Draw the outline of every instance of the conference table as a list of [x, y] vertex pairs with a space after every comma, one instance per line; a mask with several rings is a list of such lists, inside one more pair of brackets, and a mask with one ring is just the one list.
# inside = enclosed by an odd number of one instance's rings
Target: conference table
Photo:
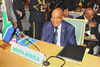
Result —
[[[63, 63], [63, 61], [57, 58], [51, 58], [48, 60], [50, 63], [50, 65], [49, 66], [45, 66], [42, 64], [40, 65], [35, 63], [20, 56], [11, 52], [10, 49], [11, 51], [11, 46], [10, 46], [6, 49], [4, 49], [0, 48], [0, 67], [60, 67]], [[95, 56], [88, 54], [87, 53], [86, 57], [81, 65], [74, 63], [73, 63], [69, 61], [64, 60], [66, 61], [66, 62], [64, 66], [62, 67], [100, 67], [100, 57]], [[50, 57], [51, 56], [55, 56], [64, 48], [61, 46], [55, 45], [53, 44], [38, 40], [36, 43], [40, 48], [42, 53], [46, 54], [46, 58]], [[29, 48], [37, 51], [39, 50], [32, 45], [31, 45], [29, 46], [27, 47]], [[0, 41], [0, 45], [5, 44], [5, 42], [1, 40]]]

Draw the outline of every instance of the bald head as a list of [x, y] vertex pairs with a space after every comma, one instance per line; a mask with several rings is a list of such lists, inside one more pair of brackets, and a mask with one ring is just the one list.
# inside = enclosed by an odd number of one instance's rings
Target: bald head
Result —
[[63, 16], [63, 12], [61, 8], [57, 8], [53, 10], [52, 14], [56, 13], [61, 15], [62, 16]]
[[95, 13], [93, 9], [91, 8], [87, 8], [85, 11], [85, 15], [86, 19], [90, 20], [88, 21], [92, 20], [93, 17]]
[[51, 21], [54, 27], [56, 27], [60, 25], [63, 19], [63, 12], [61, 8], [57, 8], [53, 10], [51, 16]]

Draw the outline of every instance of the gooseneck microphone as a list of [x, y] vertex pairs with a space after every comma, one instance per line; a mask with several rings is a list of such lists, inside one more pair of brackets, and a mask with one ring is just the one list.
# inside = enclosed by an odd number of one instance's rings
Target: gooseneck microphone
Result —
[[30, 40], [26, 39], [28, 41], [39, 50], [40, 53], [41, 51], [39, 47], [35, 42], [31, 42]]
[[60, 60], [64, 61], [64, 63], [60, 66], [63, 67], [65, 63], [65, 61], [65, 60], [59, 57], [55, 56], [50, 56], [47, 60], [43, 62], [44, 67], [45, 66], [49, 66], [50, 64], [50, 62], [48, 62], [49, 59], [53, 57], [55, 58], [62, 59]]

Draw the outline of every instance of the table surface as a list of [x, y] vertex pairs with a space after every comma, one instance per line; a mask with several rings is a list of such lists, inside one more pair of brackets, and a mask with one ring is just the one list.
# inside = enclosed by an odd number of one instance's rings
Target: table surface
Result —
[[[10, 47], [6, 49], [5, 50], [1, 48], [0, 49], [0, 67], [42, 67], [42, 63], [41, 65], [39, 65], [33, 62], [22, 57], [11, 52], [10, 51], [11, 47]], [[95, 56], [88, 54], [87, 55], [85, 59], [82, 64], [83, 65], [81, 65], [67, 61], [66, 62], [64, 66], [62, 67], [100, 67], [100, 57]], [[36, 43], [40, 48], [43, 53], [46, 54], [47, 59], [49, 56], [55, 56], [60, 52], [63, 47], [59, 46], [49, 43], [38, 40]], [[47, 67], [60, 67], [63, 63], [63, 61], [56, 58], [52, 58], [48, 60], [50, 63], [51, 64]], [[35, 50], [39, 50], [36, 48], [32, 45], [31, 44], [28, 48]], [[0, 44], [4, 44], [6, 42], [4, 42], [0, 40]], [[45, 67], [44, 65], [43, 67]]]

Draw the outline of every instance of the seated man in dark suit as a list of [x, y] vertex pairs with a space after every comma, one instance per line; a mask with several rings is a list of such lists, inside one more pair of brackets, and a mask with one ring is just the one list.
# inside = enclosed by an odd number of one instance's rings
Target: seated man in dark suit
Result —
[[[88, 8], [84, 11], [86, 12], [81, 16], [76, 19], [85, 19], [86, 21], [86, 26], [85, 33], [87, 36], [90, 35], [95, 35], [98, 40], [99, 38], [100, 40], [99, 35], [98, 29], [99, 21], [97, 14], [95, 14], [94, 10], [92, 8]], [[85, 41], [83, 42], [87, 45], [88, 49], [89, 47], [90, 49], [89, 53], [92, 54], [93, 54], [93, 48], [97, 45], [99, 45], [97, 41]]]
[[75, 32], [75, 28], [70, 24], [63, 20], [63, 13], [62, 9], [58, 8], [57, 8], [55, 9], [54, 9], [51, 15], [51, 21], [46, 22], [43, 27], [42, 31], [41, 40], [44, 41], [51, 43], [53, 43], [57, 45], [64, 46], [65, 46], [69, 43], [72, 44], [76, 44], [74, 45], [78, 44], [76, 42]]

